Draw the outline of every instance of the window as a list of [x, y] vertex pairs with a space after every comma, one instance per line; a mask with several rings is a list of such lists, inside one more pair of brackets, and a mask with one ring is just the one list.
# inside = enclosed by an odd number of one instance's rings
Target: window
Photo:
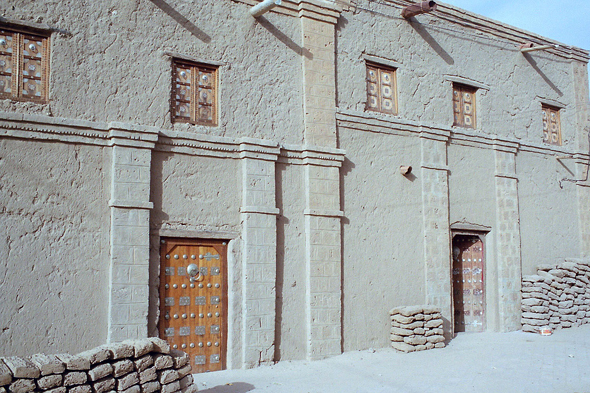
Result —
[[194, 63], [178, 60], [173, 60], [173, 74], [172, 105], [171, 113], [173, 122], [182, 122], [215, 126], [217, 123], [217, 68], [212, 66]]
[[375, 111], [390, 114], [397, 114], [396, 85], [396, 80], [395, 69], [371, 63], [367, 63], [367, 105], [366, 109], [370, 111]]
[[559, 108], [557, 108], [545, 105], [542, 105], [543, 119], [543, 142], [548, 144], [557, 145], [562, 145], [560, 126], [560, 117]]
[[0, 98], [7, 98], [20, 100], [46, 102], [48, 94], [49, 56], [49, 37], [32, 34], [0, 28]]
[[469, 86], [455, 83], [453, 86], [453, 92], [454, 126], [469, 128], [476, 128], [476, 107], [475, 96], [476, 88]]

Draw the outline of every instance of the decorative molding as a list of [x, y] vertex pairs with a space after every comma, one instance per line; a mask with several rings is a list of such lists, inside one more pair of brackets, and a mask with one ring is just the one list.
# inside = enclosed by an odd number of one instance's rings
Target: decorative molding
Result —
[[234, 231], [205, 231], [201, 230], [181, 229], [160, 228], [152, 230], [152, 233], [156, 233], [160, 237], [190, 238], [205, 239], [225, 239], [229, 240], [238, 238], [240, 236], [240, 232]]
[[315, 209], [305, 209], [304, 211], [304, 215], [310, 216], [331, 217], [343, 217], [345, 212], [338, 210]]
[[464, 221], [451, 223], [450, 227], [452, 231], [463, 232], [490, 232], [492, 229], [492, 227], [478, 224], [471, 223]]
[[242, 206], [244, 207], [240, 207], [240, 213], [251, 213], [258, 214], [279, 215], [280, 213], [280, 209], [272, 207], [262, 206]]
[[340, 5], [332, 1], [318, 0], [299, 0], [299, 17], [304, 17], [328, 23], [336, 24], [342, 11]]
[[450, 75], [443, 75], [443, 79], [446, 81], [458, 83], [485, 90], [490, 90], [490, 87], [480, 82], [475, 81], [471, 79], [463, 77]]
[[303, 146], [286, 144], [281, 146], [280, 156], [278, 162], [296, 165], [312, 165], [325, 166], [340, 167], [344, 159], [346, 153], [345, 150], [327, 147], [303, 145]]
[[140, 209], [145, 209], [149, 210], [153, 209], [153, 202], [136, 201], [128, 200], [110, 199], [108, 203], [109, 207], [121, 208]]
[[214, 61], [214, 60], [198, 58], [183, 54], [172, 51], [165, 50], [161, 52], [162, 56], [168, 58], [172, 59], [172, 58], [184, 60], [192, 62], [221, 67], [230, 65], [226, 62]]
[[395, 61], [376, 56], [365, 54], [362, 55], [362, 56], [364, 60], [369, 62], [378, 64], [393, 68], [398, 69], [403, 66], [402, 65], [402, 64]]

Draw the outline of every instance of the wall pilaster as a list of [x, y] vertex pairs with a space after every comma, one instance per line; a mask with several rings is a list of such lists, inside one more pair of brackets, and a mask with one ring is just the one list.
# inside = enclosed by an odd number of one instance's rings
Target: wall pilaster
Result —
[[277, 147], [262, 148], [247, 142], [240, 144], [240, 157], [242, 161], [242, 206], [240, 210], [242, 218], [242, 238], [243, 242], [242, 259], [243, 294], [242, 301], [242, 361], [244, 367], [249, 368], [273, 361], [274, 349], [276, 305], [276, 257], [277, 249], [276, 226], [276, 215], [280, 212], [276, 207], [276, 196], [275, 165], [279, 152]]
[[110, 282], [107, 342], [118, 342], [126, 339], [147, 337], [147, 319], [149, 304], [149, 225], [150, 209], [154, 206], [150, 201], [151, 150], [157, 138], [156, 134], [145, 134], [132, 140], [128, 138], [132, 132], [118, 130], [113, 127], [110, 131], [112, 147], [112, 165], [111, 198], [109, 204], [111, 211]]
[[444, 323], [445, 334], [449, 335], [452, 327], [451, 278], [451, 240], [449, 216], [449, 192], [447, 158], [447, 143], [449, 135], [448, 131], [437, 131], [433, 130], [430, 132], [424, 131], [420, 133], [421, 151], [421, 168], [420, 177], [422, 182], [423, 228], [425, 274], [426, 304], [440, 307]]
[[518, 145], [515, 143], [503, 142], [494, 145], [495, 167], [496, 213], [495, 237], [496, 241], [496, 260], [498, 279], [498, 294], [499, 330], [504, 332], [518, 330], [520, 329], [521, 292], [521, 269], [520, 224], [518, 190], [518, 179], [516, 175], [516, 154]]

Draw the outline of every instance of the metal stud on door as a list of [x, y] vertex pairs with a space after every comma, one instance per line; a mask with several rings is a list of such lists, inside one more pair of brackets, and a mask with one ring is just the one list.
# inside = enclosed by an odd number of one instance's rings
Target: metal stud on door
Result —
[[190, 356], [193, 372], [215, 371], [224, 369], [226, 361], [227, 317], [226, 245], [224, 241], [177, 239], [162, 239], [160, 251], [160, 314], [159, 327], [160, 337], [166, 339], [172, 347], [187, 352]]

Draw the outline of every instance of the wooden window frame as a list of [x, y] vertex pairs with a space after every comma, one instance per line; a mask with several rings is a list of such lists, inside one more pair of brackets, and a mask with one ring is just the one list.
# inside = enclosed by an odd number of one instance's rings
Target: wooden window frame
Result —
[[[5, 67], [0, 64], [0, 76], [6, 84], [6, 78], [10, 76], [10, 92], [6, 92], [3, 87], [0, 87], [0, 99], [9, 99], [15, 101], [21, 101], [43, 103], [47, 103], [49, 95], [50, 55], [50, 33], [32, 29], [18, 28], [2, 25], [0, 28], [0, 61], [5, 62], [10, 57], [10, 67]], [[40, 95], [27, 95], [27, 83], [29, 80], [38, 81], [35, 85], [40, 86]], [[41, 70], [30, 75], [31, 69], [23, 69], [26, 62], [31, 60], [36, 61], [40, 61]], [[34, 55], [32, 49], [26, 48], [27, 40], [35, 47], [41, 46], [41, 50], [36, 50], [39, 56]], [[35, 64], [29, 64], [30, 68]]]
[[[398, 115], [397, 80], [397, 69], [393, 67], [367, 61], [366, 64], [366, 88], [367, 94], [366, 111], [370, 111], [375, 112], [392, 115]], [[392, 91], [391, 93], [392, 109], [383, 108], [383, 102], [388, 98], [384, 98], [383, 94], [382, 73], [384, 72], [391, 73], [391, 80], [390, 87]], [[376, 74], [376, 82], [371, 80], [370, 73], [372, 69]], [[376, 84], [376, 88], [373, 95], [371, 85]], [[371, 100], [374, 96], [375, 106], [371, 106]]]
[[[452, 95], [453, 101], [453, 126], [467, 128], [476, 129], [477, 125], [477, 105], [476, 98], [477, 88], [469, 85], [458, 83], [453, 83], [452, 87], [453, 91]], [[467, 104], [471, 104], [472, 108], [472, 120], [470, 125], [465, 121], [466, 117], [465, 108]], [[470, 93], [471, 97], [471, 102], [469, 103], [465, 101], [465, 93]]]
[[[558, 146], [562, 146], [562, 140], [560, 120], [560, 110], [561, 108], [545, 104], [542, 104], [542, 112], [543, 116], [542, 120], [543, 128], [543, 143]], [[552, 131], [549, 127], [552, 113], [554, 116], [555, 130]]]
[[[176, 58], [172, 60], [172, 78], [171, 101], [171, 115], [173, 123], [186, 123], [198, 125], [213, 126], [217, 126], [218, 122], [218, 75], [219, 69], [217, 66], [194, 62]], [[199, 83], [198, 76], [201, 72], [212, 75], [212, 80], [208, 86]], [[185, 71], [190, 69], [190, 80], [184, 82], [180, 80], [179, 76], [183, 69]], [[203, 119], [201, 109], [209, 108], [211, 116], [209, 120]], [[182, 104], [188, 105], [189, 116], [180, 116]], [[209, 102], [199, 101], [202, 92], [207, 92], [211, 98]], [[179, 93], [182, 86], [189, 86], [189, 94], [181, 95]]]

